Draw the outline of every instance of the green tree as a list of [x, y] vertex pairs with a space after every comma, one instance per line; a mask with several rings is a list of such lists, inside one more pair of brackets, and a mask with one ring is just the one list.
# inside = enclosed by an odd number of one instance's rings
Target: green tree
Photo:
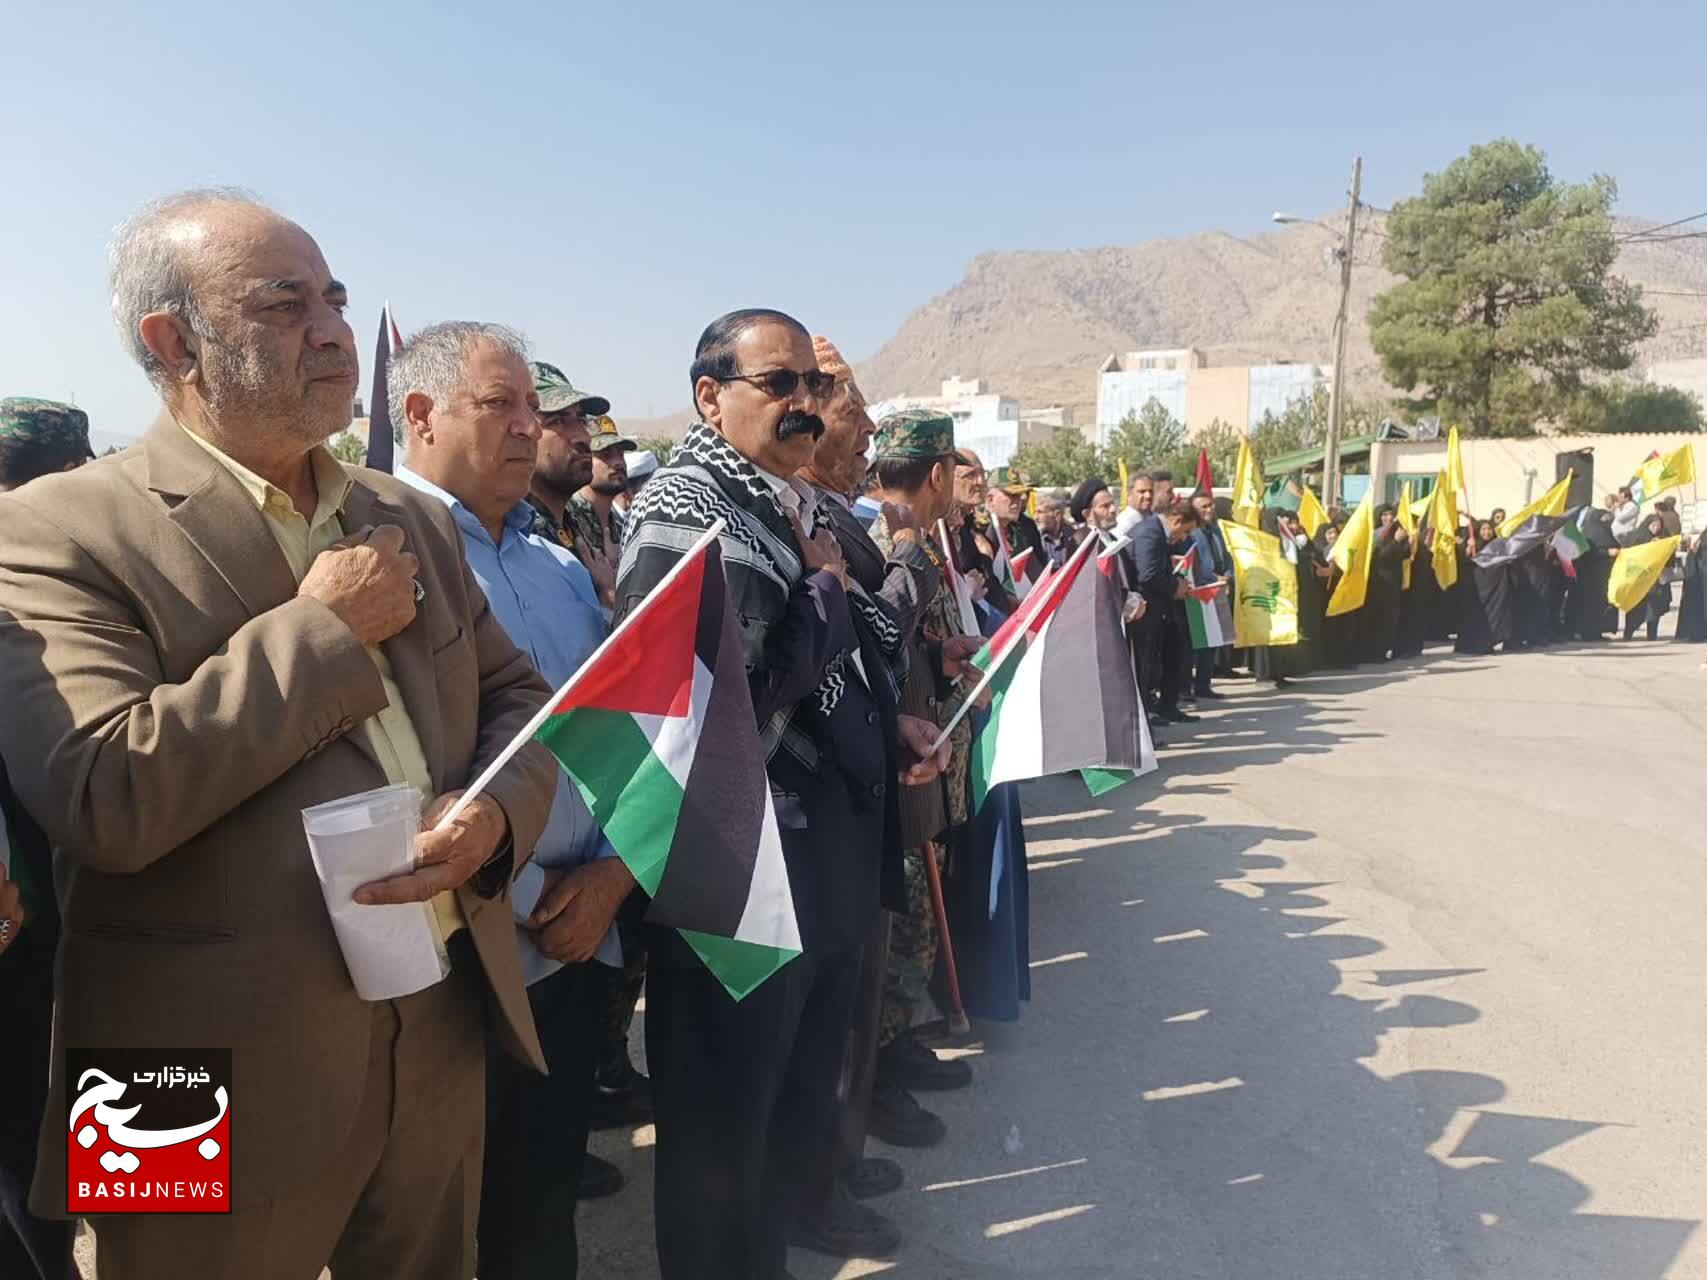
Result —
[[1167, 465], [1181, 487], [1194, 486], [1199, 451], [1207, 450], [1213, 477], [1217, 485], [1227, 488], [1232, 482], [1240, 444], [1244, 434], [1236, 427], [1218, 418], [1189, 439]]
[[1104, 447], [1106, 463], [1112, 469], [1123, 459], [1131, 473], [1165, 467], [1171, 469], [1184, 450], [1187, 437], [1185, 427], [1153, 396], [1138, 412], [1128, 414], [1109, 435]]
[[1024, 474], [1030, 483], [1052, 487], [1075, 487], [1093, 475], [1107, 475], [1111, 469], [1106, 465], [1101, 449], [1085, 440], [1081, 432], [1074, 428], [1060, 428], [1046, 441], [1022, 445], [1014, 453], [1010, 465]]
[[670, 437], [660, 435], [640, 438], [637, 443], [640, 449], [649, 450], [656, 456], [660, 467], [668, 465], [678, 442]]
[[1572, 429], [1591, 432], [1622, 433], [1699, 432], [1703, 427], [1703, 408], [1701, 398], [1681, 388], [1641, 383], [1613, 383], [1595, 389], [1579, 402], [1579, 411], [1569, 423]]
[[334, 437], [328, 442], [327, 447], [333, 456], [343, 463], [354, 465], [361, 465], [365, 462], [366, 444], [362, 438], [351, 432], [345, 431]]
[[[1291, 401], [1279, 416], [1268, 410], [1250, 433], [1251, 447], [1259, 462], [1266, 463], [1272, 458], [1322, 444], [1328, 419], [1328, 391], [1318, 386], [1309, 397], [1301, 396]], [[1345, 416], [1345, 428], [1348, 434], [1355, 434], [1349, 411]]]
[[1370, 315], [1372, 340], [1389, 382], [1416, 396], [1410, 406], [1459, 423], [1472, 435], [1529, 435], [1541, 421], [1565, 419], [1592, 388], [1592, 375], [1630, 368], [1636, 344], [1657, 332], [1657, 319], [1642, 305], [1640, 290], [1610, 273], [1617, 251], [1610, 218], [1617, 185], [1604, 175], [1576, 185], [1558, 183], [1538, 149], [1503, 139], [1473, 148], [1440, 173], [1425, 176], [1421, 196], [1399, 202], [1386, 223], [1385, 265], [1403, 280], [1376, 298]]

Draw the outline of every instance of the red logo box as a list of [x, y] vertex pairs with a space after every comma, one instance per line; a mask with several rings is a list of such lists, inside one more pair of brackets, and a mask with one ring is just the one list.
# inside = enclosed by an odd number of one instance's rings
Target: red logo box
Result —
[[231, 1209], [231, 1053], [229, 1049], [71, 1049], [67, 1051], [67, 1209], [70, 1214], [165, 1213], [229, 1213]]

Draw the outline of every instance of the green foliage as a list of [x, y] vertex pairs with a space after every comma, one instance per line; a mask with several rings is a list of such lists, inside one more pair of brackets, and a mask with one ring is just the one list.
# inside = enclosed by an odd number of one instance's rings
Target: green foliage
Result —
[[1312, 396], [1294, 399], [1279, 416], [1268, 411], [1252, 430], [1250, 435], [1252, 450], [1259, 462], [1266, 464], [1269, 459], [1320, 444], [1324, 436], [1328, 419], [1328, 393], [1325, 388], [1317, 388]]
[[[1184, 425], [1172, 416], [1157, 399], [1151, 397], [1137, 414], [1129, 413], [1109, 435], [1104, 447], [1106, 462], [1111, 471], [1117, 469], [1119, 461], [1124, 460], [1130, 473], [1161, 468], [1173, 469], [1173, 464], [1185, 449], [1186, 433]], [[1195, 449], [1191, 454], [1195, 466]]]
[[1207, 450], [1214, 482], [1221, 487], [1229, 487], [1232, 482], [1243, 432], [1233, 425], [1216, 418], [1188, 442], [1169, 467], [1182, 487], [1194, 486], [1199, 450]]
[[361, 437], [349, 431], [345, 431], [334, 437], [326, 444], [330, 453], [341, 462], [353, 465], [361, 465], [365, 463], [366, 443]]
[[1700, 432], [1703, 428], [1703, 406], [1700, 397], [1681, 388], [1641, 383], [1619, 383], [1594, 388], [1578, 400], [1568, 424], [1572, 431], [1622, 433]]
[[1074, 428], [1060, 428], [1047, 441], [1022, 445], [1015, 452], [1010, 465], [1023, 472], [1031, 483], [1051, 487], [1075, 487], [1093, 475], [1112, 476], [1113, 468], [1105, 463], [1101, 450], [1085, 440], [1081, 432]]
[[1528, 435], [1542, 421], [1566, 421], [1593, 392], [1592, 375], [1630, 368], [1636, 344], [1656, 333], [1657, 319], [1641, 303], [1640, 290], [1610, 273], [1617, 251], [1610, 218], [1617, 184], [1602, 175], [1576, 186], [1556, 182], [1539, 150], [1503, 139], [1476, 148], [1424, 182], [1423, 193], [1396, 205], [1386, 225], [1385, 265], [1403, 279], [1376, 299], [1370, 314], [1372, 340], [1389, 382], [1416, 395], [1409, 407], [1460, 423], [1468, 435]]
[[652, 451], [657, 458], [660, 467], [668, 465], [678, 442], [673, 438], [661, 435], [639, 438], [637, 442], [640, 449]]

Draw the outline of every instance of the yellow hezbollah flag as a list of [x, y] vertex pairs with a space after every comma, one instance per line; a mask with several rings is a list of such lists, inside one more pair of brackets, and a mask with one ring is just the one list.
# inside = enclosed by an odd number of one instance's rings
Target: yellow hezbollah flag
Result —
[[1676, 535], [1620, 550], [1615, 559], [1608, 587], [1608, 602], [1627, 614], [1639, 604], [1652, 588], [1674, 556], [1681, 539]]
[[1235, 631], [1234, 644], [1239, 647], [1284, 646], [1296, 644], [1299, 639], [1298, 581], [1295, 567], [1286, 559], [1278, 537], [1231, 522], [1221, 522], [1222, 529], [1235, 569], [1234, 617]]
[[1498, 533], [1501, 538], [1508, 538], [1530, 518], [1537, 515], [1556, 516], [1564, 514], [1565, 508], [1574, 471], [1567, 471], [1567, 475], [1538, 499], [1509, 518], [1499, 526]]
[[1302, 490], [1298, 511], [1298, 516], [1309, 538], [1314, 539], [1321, 528], [1328, 520], [1327, 513], [1311, 490], [1306, 486]]
[[1671, 453], [1647, 460], [1638, 470], [1637, 479], [1640, 485], [1640, 501], [1649, 501], [1667, 489], [1694, 482], [1693, 444], [1687, 443]]
[[1458, 571], [1456, 535], [1458, 521], [1455, 496], [1446, 471], [1439, 473], [1433, 494], [1429, 522], [1431, 529], [1431, 554], [1436, 580], [1442, 589], [1449, 589], [1458, 582]]
[[[1433, 492], [1414, 499], [1410, 505], [1413, 516], [1420, 521], [1426, 519], [1434, 503]], [[1444, 472], [1442, 476], [1444, 481]]]
[[1331, 617], [1354, 611], [1364, 605], [1367, 593], [1374, 542], [1374, 524], [1370, 490], [1365, 496], [1332, 550], [1331, 559], [1342, 570], [1342, 577], [1329, 603], [1326, 614]]
[[1118, 475], [1120, 486], [1120, 495], [1117, 507], [1125, 506], [1131, 499], [1130, 484], [1127, 465], [1124, 457], [1117, 459]]
[[1412, 508], [1412, 483], [1407, 480], [1402, 485], [1400, 501], [1396, 517], [1398, 524], [1410, 535], [1411, 541], [1407, 546], [1407, 554], [1402, 566], [1402, 590], [1410, 590], [1412, 585], [1412, 575], [1413, 569], [1411, 552], [1414, 550], [1417, 521], [1416, 515]]
[[1255, 458], [1248, 437], [1241, 440], [1235, 471], [1232, 499], [1234, 521], [1254, 529], [1260, 529], [1263, 495], [1266, 485], [1260, 464]]
[[1448, 456], [1446, 476], [1455, 496], [1466, 491], [1467, 487], [1464, 476], [1457, 425], [1453, 425], [1449, 430]]

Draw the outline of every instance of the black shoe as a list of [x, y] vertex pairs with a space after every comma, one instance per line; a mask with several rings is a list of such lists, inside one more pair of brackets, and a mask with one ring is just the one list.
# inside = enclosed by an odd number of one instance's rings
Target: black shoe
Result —
[[1161, 717], [1168, 722], [1177, 724], [1198, 722], [1199, 717], [1176, 707], [1172, 709], [1165, 710], [1160, 713]]
[[1289, 678], [1282, 676], [1278, 676], [1273, 678], [1272, 682], [1275, 688], [1281, 688], [1288, 687], [1291, 682]]
[[1198, 699], [1219, 700], [1225, 699], [1226, 695], [1211, 689], [1199, 691], [1197, 695]]
[[938, 1145], [946, 1136], [946, 1127], [940, 1118], [924, 1109], [909, 1092], [897, 1085], [880, 1085], [874, 1089], [867, 1129], [871, 1135], [893, 1146], [909, 1148], [922, 1148]]
[[941, 1058], [910, 1034], [903, 1034], [880, 1052], [878, 1067], [879, 1078], [885, 1082], [897, 1085], [906, 1090], [921, 1092], [947, 1091], [968, 1087], [972, 1081], [971, 1065], [961, 1060]]
[[626, 1185], [626, 1177], [615, 1165], [589, 1152], [584, 1155], [577, 1195], [577, 1199], [583, 1201], [609, 1197], [620, 1191]]
[[590, 1127], [597, 1130], [651, 1122], [654, 1112], [649, 1078], [635, 1070], [625, 1051], [601, 1064], [595, 1074], [595, 1095], [590, 1115]]
[[1182, 703], [1194, 704], [1198, 701], [1198, 696], [1194, 690], [1190, 692], [1185, 692], [1180, 695], [1180, 699]]
[[791, 1224], [788, 1234], [789, 1243], [797, 1247], [838, 1258], [886, 1258], [898, 1251], [902, 1234], [892, 1221], [868, 1207], [857, 1203], [839, 1189], [824, 1208], [810, 1218], [797, 1219]]
[[905, 1181], [904, 1171], [898, 1162], [881, 1157], [865, 1157], [851, 1164], [846, 1172], [845, 1179], [849, 1193], [855, 1200], [863, 1200], [891, 1193], [901, 1188]]

